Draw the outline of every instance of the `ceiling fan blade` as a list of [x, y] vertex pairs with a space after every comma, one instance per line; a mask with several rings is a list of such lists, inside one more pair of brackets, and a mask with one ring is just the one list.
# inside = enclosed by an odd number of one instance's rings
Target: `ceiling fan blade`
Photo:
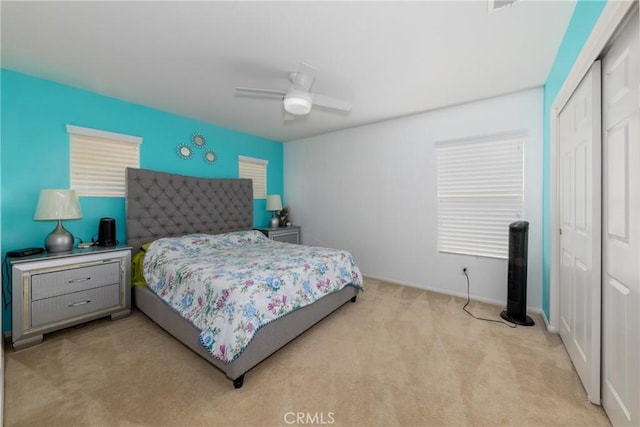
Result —
[[286, 95], [286, 91], [275, 90], [255, 88], [243, 87], [236, 87], [235, 89], [237, 93], [249, 95], [277, 96], [282, 98]]
[[299, 66], [298, 71], [292, 74], [291, 81], [294, 87], [299, 90], [309, 91], [314, 83], [317, 70], [316, 68], [306, 63], [302, 62]]
[[313, 105], [316, 106], [324, 107], [348, 112], [351, 111], [352, 106], [350, 102], [329, 97], [324, 95], [312, 93], [311, 96]]

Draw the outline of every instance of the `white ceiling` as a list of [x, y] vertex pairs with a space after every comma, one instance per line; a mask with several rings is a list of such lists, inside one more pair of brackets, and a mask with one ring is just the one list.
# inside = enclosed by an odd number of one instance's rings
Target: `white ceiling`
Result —
[[[55, 2], [1, 2], [1, 55], [2, 67], [279, 141], [292, 140], [543, 85], [545, 81], [575, 5], [575, 1], [542, 1], [524, 0], [489, 15], [486, 1], [363, 2], [299, 2]], [[309, 116], [293, 121], [283, 121], [281, 103], [278, 99], [240, 96], [233, 93], [236, 85], [287, 90], [289, 73], [296, 70], [301, 60], [319, 68], [312, 91], [353, 102], [352, 112], [345, 114], [315, 107]]]

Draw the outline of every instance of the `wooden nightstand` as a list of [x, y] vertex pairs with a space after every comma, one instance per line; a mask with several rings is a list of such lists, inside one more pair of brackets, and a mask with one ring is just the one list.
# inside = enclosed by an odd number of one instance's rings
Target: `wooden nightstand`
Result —
[[260, 231], [271, 240], [285, 242], [289, 243], [300, 244], [300, 226], [289, 226], [291, 227], [265, 228], [255, 228]]
[[41, 342], [45, 333], [110, 315], [112, 320], [129, 314], [131, 305], [130, 273], [131, 263], [131, 247], [121, 245], [112, 247], [93, 247], [85, 249], [75, 249], [69, 252], [47, 253], [21, 258], [9, 258], [12, 275], [12, 337], [13, 347], [17, 350]]

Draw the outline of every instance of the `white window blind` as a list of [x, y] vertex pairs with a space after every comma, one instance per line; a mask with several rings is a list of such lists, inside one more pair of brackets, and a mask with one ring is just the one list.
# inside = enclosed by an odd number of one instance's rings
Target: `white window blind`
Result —
[[92, 129], [68, 125], [67, 130], [70, 136], [70, 186], [81, 196], [125, 197], [125, 167], [139, 168], [139, 149], [142, 139], [137, 137]]
[[239, 162], [239, 178], [248, 178], [253, 180], [253, 195], [254, 199], [266, 199], [267, 183], [267, 169], [268, 161], [266, 160], [242, 156], [238, 156]]
[[438, 143], [437, 147], [438, 203], [438, 248], [440, 252], [446, 252], [508, 259], [508, 239], [509, 223], [522, 219], [524, 196], [524, 138], [520, 137], [498, 138]]

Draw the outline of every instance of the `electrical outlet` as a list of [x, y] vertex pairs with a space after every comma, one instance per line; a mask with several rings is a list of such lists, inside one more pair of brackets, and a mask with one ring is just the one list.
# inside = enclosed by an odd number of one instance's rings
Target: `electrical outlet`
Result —
[[461, 267], [461, 272], [463, 275], [468, 274], [468, 267], [464, 266]]

